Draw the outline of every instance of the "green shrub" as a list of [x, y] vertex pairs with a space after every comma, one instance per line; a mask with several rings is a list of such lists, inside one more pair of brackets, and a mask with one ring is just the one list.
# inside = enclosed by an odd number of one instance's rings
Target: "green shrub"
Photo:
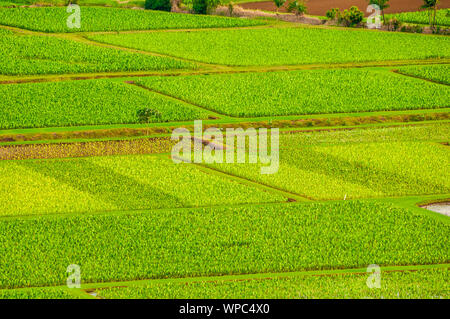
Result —
[[345, 25], [350, 27], [355, 26], [362, 22], [362, 21], [364, 17], [364, 13], [355, 6], [353, 6], [348, 10], [344, 10], [342, 17]]
[[340, 15], [340, 11], [339, 8], [332, 8], [326, 12], [326, 16], [329, 20], [333, 20], [338, 19]]
[[169, 0], [146, 0], [145, 3], [145, 9], [151, 10], [168, 11], [170, 12], [171, 10], [171, 1]]
[[402, 22], [395, 17], [391, 19], [390, 19], [387, 24], [388, 30], [392, 31], [396, 31], [400, 29], [402, 25]]

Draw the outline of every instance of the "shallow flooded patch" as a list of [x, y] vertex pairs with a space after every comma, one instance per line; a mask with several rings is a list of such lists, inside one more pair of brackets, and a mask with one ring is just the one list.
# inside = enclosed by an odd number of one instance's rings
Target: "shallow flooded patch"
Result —
[[442, 202], [438, 203], [434, 203], [427, 205], [421, 206], [421, 207], [435, 212], [440, 213], [447, 216], [450, 216], [450, 202]]

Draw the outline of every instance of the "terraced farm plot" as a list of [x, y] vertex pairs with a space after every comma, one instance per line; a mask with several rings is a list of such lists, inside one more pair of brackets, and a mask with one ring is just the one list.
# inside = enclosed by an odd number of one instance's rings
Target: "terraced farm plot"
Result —
[[444, 65], [417, 66], [400, 67], [399, 70], [400, 73], [417, 77], [445, 84], [450, 86], [450, 64], [446, 64]]
[[336, 69], [327, 70], [284, 71], [280, 72], [227, 74], [167, 77], [152, 77], [140, 79], [139, 83], [154, 90], [165, 93], [223, 114], [242, 117], [331, 113], [359, 112], [364, 111], [384, 111], [450, 107], [450, 87], [421, 80], [398, 75], [383, 69]]
[[98, 141], [92, 142], [56, 143], [44, 143], [21, 145], [10, 145], [0, 146], [0, 160], [46, 159], [103, 156], [118, 155], [151, 154], [170, 153], [173, 146], [178, 142], [168, 137], [158, 138], [139, 138], [128, 140]]
[[[61, 285], [66, 282], [66, 269], [69, 264], [79, 264], [83, 274], [83, 283], [176, 277], [275, 272], [365, 267], [372, 262], [382, 266], [391, 265], [430, 264], [449, 262], [449, 250], [446, 242], [450, 232], [450, 225], [429, 215], [417, 213], [386, 203], [351, 201], [342, 202], [267, 205], [156, 211], [141, 213], [122, 213], [110, 215], [80, 215], [39, 217], [24, 219], [4, 219], [0, 224], [0, 232], [8, 235], [0, 237], [0, 252], [3, 261], [0, 265], [0, 287], [11, 288], [24, 286]], [[115, 192], [122, 199], [124, 194]]]
[[110, 48], [96, 46], [49, 36], [18, 35], [6, 30], [0, 29], [0, 63], [0, 74], [7, 75], [63, 74], [72, 73], [109, 72], [155, 70], [184, 69], [191, 69], [196, 67], [192, 64], [167, 58], [122, 51]]
[[267, 164], [207, 164], [211, 167], [227, 173], [235, 175], [313, 199], [330, 200], [336, 199], [384, 197], [406, 195], [431, 194], [444, 194], [450, 192], [450, 176], [448, 170], [450, 164], [448, 147], [437, 143], [422, 142], [356, 143], [352, 144], [346, 143], [330, 144], [303, 144], [292, 135], [280, 136], [280, 151], [279, 168], [276, 174], [264, 175], [260, 173], [260, 168]]
[[[164, 97], [160, 95], [138, 87], [123, 83], [104, 80], [92, 80], [90, 81], [77, 81], [31, 84], [0, 85], [0, 96], [4, 97], [0, 101], [0, 128], [5, 129], [43, 127], [52, 127], [128, 123], [177, 121], [184, 120], [204, 119], [208, 118], [208, 113], [190, 105]], [[149, 114], [148, 118], [141, 118], [140, 113], [144, 109], [152, 110], [154, 114]]]
[[0, 290], [0, 299], [80, 299], [72, 294], [66, 289], [58, 287], [60, 288], [33, 288], [11, 289], [6, 289]]
[[381, 299], [449, 299], [448, 284], [449, 279], [449, 269], [426, 270], [395, 272], [382, 272], [382, 287], [378, 289], [368, 289], [366, 282], [368, 274], [315, 275], [294, 276], [285, 274], [289, 277], [238, 280], [214, 278], [210, 281], [193, 281], [185, 282], [181, 281], [175, 282], [168, 280], [164, 282], [148, 282], [127, 287], [117, 287], [100, 289], [96, 291], [102, 298], [111, 299], [201, 299], [279, 299], [348, 299], [368, 298]]
[[188, 207], [226, 205], [240, 203], [281, 202], [288, 201], [283, 196], [269, 193], [258, 188], [204, 173], [189, 164], [175, 164], [167, 157], [137, 156], [118, 156], [78, 159], [54, 160], [0, 161], [0, 173], [3, 182], [0, 188], [0, 216], [14, 216], [58, 213], [59, 214], [107, 211], [153, 209], [175, 207]]
[[81, 7], [81, 28], [68, 28], [67, 23], [68, 18], [71, 14], [66, 12], [66, 7], [59, 8], [51, 7], [49, 8], [16, 8], [8, 9], [0, 8], [0, 24], [38, 31], [49, 32], [72, 32], [95, 31], [116, 31], [139, 30], [170, 29], [188, 29], [222, 27], [237, 27], [261, 25], [266, 23], [256, 20], [244, 19], [215, 16], [169, 13], [160, 11], [120, 9], [92, 7]]
[[315, 146], [332, 144], [333, 145], [363, 143], [382, 142], [386, 143], [391, 142], [413, 142], [426, 141], [443, 142], [447, 141], [450, 134], [450, 125], [447, 123], [430, 123], [426, 124], [370, 128], [356, 128], [348, 130], [332, 130], [305, 132], [297, 132], [293, 131], [287, 135], [282, 135], [280, 145], [281, 149], [288, 149], [295, 150], [304, 145], [315, 145]]
[[[413, 23], [420, 24], [429, 25], [430, 21], [430, 15], [429, 11], [424, 10], [422, 11], [410, 12], [406, 12], [386, 15], [386, 19], [396, 18], [400, 21], [406, 23]], [[450, 26], [450, 9], [443, 9], [437, 10], [436, 21], [437, 25], [442, 26]]]
[[310, 27], [298, 27], [294, 28], [275, 28], [232, 30], [217, 30], [182, 32], [173, 32], [89, 35], [89, 38], [98, 41], [148, 51], [161, 53], [209, 63], [240, 66], [298, 65], [303, 64], [352, 62], [406, 60], [450, 57], [450, 41], [447, 37], [413, 34], [378, 32], [368, 32], [360, 30], [345, 30]]

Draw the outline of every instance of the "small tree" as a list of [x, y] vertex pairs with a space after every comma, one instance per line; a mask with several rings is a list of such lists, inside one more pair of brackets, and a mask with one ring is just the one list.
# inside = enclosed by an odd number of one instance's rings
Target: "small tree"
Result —
[[288, 6], [288, 11], [291, 12], [295, 13], [296, 16], [302, 16], [307, 13], [307, 7], [304, 1], [300, 0], [293, 0], [295, 1], [291, 1]]
[[374, 4], [372, 5], [377, 5], [380, 9], [382, 13], [383, 20], [383, 24], [385, 24], [386, 23], [384, 9], [386, 9], [390, 7], [389, 3], [388, 5], [389, 0], [367, 0], [369, 1], [369, 5]]
[[279, 9], [285, 4], [286, 0], [273, 0], [276, 7], [277, 7], [276, 12], [278, 16]]
[[145, 108], [137, 111], [137, 113], [139, 120], [140, 123], [149, 123], [153, 121], [154, 120], [160, 120], [162, 116], [160, 112], [158, 110], [154, 110], [149, 108]]
[[362, 22], [364, 17], [364, 13], [355, 6], [353, 6], [348, 10], [344, 10], [342, 17], [346, 25], [351, 27], [357, 25]]
[[424, 1], [424, 5], [421, 6], [422, 9], [425, 9], [429, 11], [429, 21], [431, 29], [434, 30], [436, 25], [437, 5], [439, 4], [439, 0], [422, 0]]

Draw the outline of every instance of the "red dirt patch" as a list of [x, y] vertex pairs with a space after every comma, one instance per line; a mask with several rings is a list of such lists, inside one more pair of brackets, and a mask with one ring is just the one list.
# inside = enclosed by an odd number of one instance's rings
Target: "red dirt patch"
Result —
[[[309, 14], [314, 15], [324, 16], [329, 9], [334, 8], [339, 8], [342, 10], [347, 9], [354, 5], [361, 9], [364, 13], [368, 5], [368, 0], [308, 0], [307, 5]], [[423, 0], [390, 0], [390, 8], [386, 9], [385, 13], [393, 13], [417, 11], [423, 3]], [[265, 2], [255, 2], [239, 4], [239, 6], [245, 9], [255, 9], [269, 11], [276, 11], [276, 8], [273, 2], [269, 1]], [[450, 0], [441, 0], [439, 7], [442, 8], [450, 8]], [[286, 12], [285, 6], [284, 8], [280, 9], [280, 12]], [[369, 13], [365, 14], [369, 16]]]

